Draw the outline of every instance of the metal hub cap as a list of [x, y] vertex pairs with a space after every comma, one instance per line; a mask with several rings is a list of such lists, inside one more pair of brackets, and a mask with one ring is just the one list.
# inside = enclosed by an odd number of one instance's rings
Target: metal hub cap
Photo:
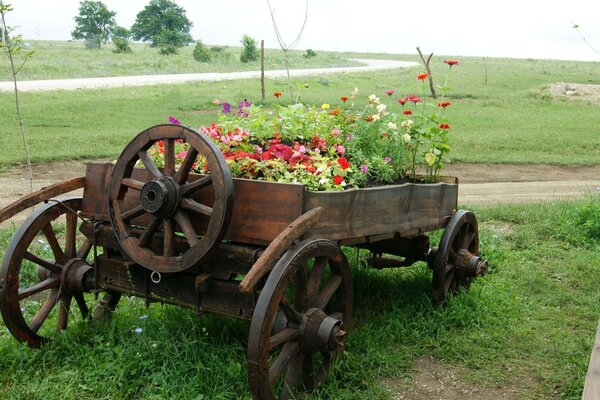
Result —
[[178, 186], [172, 177], [162, 177], [146, 183], [142, 188], [140, 195], [141, 206], [148, 212], [159, 217], [172, 216], [176, 211], [179, 199]]
[[345, 331], [341, 329], [343, 322], [334, 318], [328, 316], [322, 311], [316, 308], [313, 308], [308, 310], [304, 316], [299, 332], [301, 337], [300, 344], [303, 350], [307, 352], [325, 351], [330, 352], [338, 348], [343, 346], [346, 335]]

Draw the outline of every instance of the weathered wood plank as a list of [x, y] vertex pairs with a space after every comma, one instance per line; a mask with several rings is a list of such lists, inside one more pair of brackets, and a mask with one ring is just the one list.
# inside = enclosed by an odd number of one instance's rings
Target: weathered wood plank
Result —
[[17, 201], [0, 210], [0, 224], [22, 211], [52, 198], [84, 187], [85, 181], [85, 177], [78, 177], [52, 185], [22, 197]]
[[585, 382], [582, 398], [582, 400], [600, 400], [600, 322], [599, 322], [594, 346], [592, 352]]

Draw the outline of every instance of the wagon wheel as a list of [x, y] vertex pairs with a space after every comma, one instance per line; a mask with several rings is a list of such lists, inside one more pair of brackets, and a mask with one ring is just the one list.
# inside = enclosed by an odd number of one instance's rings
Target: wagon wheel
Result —
[[[93, 274], [91, 264], [87, 261], [93, 244], [78, 231], [78, 219], [77, 214], [81, 207], [81, 198], [70, 198], [57, 203], [52, 203], [42, 206], [22, 224], [13, 237], [6, 251], [0, 275], [0, 309], [4, 322], [13, 336], [33, 347], [39, 347], [54, 330], [65, 330], [71, 321], [88, 317], [89, 311], [84, 294], [86, 290], [85, 280]], [[106, 296], [104, 300], [113, 310], [118, 300], [118, 294]]]
[[294, 398], [303, 392], [310, 392], [320, 383], [324, 381], [332, 364], [341, 354], [345, 345], [351, 322], [352, 300], [352, 287], [349, 268], [345, 256], [334, 243], [326, 240], [306, 240], [289, 249], [274, 267], [261, 291], [251, 322], [248, 347], [248, 370], [250, 387], [254, 397], [262, 399]]
[[[117, 161], [111, 177], [109, 191], [109, 210], [111, 223], [123, 250], [132, 260], [145, 267], [157, 272], [179, 272], [196, 264], [220, 242], [228, 225], [231, 215], [233, 195], [233, 184], [230, 171], [220, 151], [208, 137], [182, 125], [158, 125], [141, 133], [130, 142]], [[210, 174], [198, 179], [198, 175], [189, 175], [199, 155], [206, 160]], [[160, 170], [147, 151], [154, 145], [161, 146], [164, 168]], [[136, 179], [133, 175], [135, 165], [140, 160], [150, 178], [147, 182]], [[198, 193], [210, 191], [214, 192], [214, 203], [203, 204]], [[190, 145], [185, 156], [175, 153], [175, 147], [181, 143]], [[207, 229], [201, 237], [192, 221], [200, 219]], [[186, 247], [176, 246], [181, 231], [185, 239]], [[181, 166], [176, 168], [177, 157], [183, 157]], [[155, 240], [163, 240], [159, 247], [154, 244]], [[141, 235], [134, 233], [140, 229], [144, 229]], [[134, 192], [126, 200], [127, 192]]]
[[478, 226], [475, 215], [469, 211], [460, 210], [453, 215], [445, 229], [439, 245], [432, 260], [433, 277], [432, 286], [433, 284], [432, 298], [435, 303], [440, 304], [444, 302], [448, 294], [457, 292], [461, 286], [468, 289], [475, 276], [487, 274], [487, 261], [478, 257], [479, 249]]

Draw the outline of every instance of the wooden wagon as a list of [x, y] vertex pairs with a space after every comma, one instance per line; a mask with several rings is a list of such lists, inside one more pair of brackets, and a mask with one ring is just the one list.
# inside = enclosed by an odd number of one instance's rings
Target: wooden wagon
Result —
[[[65, 329], [74, 314], [102, 316], [116, 307], [121, 294], [142, 297], [147, 303], [161, 302], [250, 321], [247, 357], [249, 385], [255, 399], [288, 398], [312, 389], [326, 378], [329, 368], [343, 350], [351, 325], [353, 296], [350, 269], [340, 246], [351, 246], [370, 250], [369, 265], [376, 268], [411, 266], [415, 261], [426, 261], [433, 272], [433, 302], [443, 303], [447, 295], [487, 271], [487, 262], [479, 257], [478, 225], [474, 213], [457, 210], [458, 181], [452, 177], [435, 184], [412, 183], [333, 192], [309, 192], [301, 185], [233, 179], [222, 155], [209, 138], [181, 125], [159, 125], [140, 133], [127, 146], [115, 164], [89, 164], [84, 177], [60, 183], [29, 195], [0, 212], [2, 221], [30, 206], [44, 202], [17, 230], [5, 254], [0, 279], [0, 311], [7, 327], [16, 338], [32, 347], [41, 346], [54, 331]], [[164, 167], [158, 168], [147, 152], [158, 140], [164, 143]], [[190, 148], [180, 167], [175, 166], [175, 141], [188, 142]], [[205, 157], [210, 173], [206, 175], [190, 173], [198, 156]], [[431, 248], [427, 233], [445, 227], [439, 246]], [[99, 291], [104, 293], [94, 313], [90, 312], [88, 304]], [[55, 197], [83, 187], [83, 197]]]

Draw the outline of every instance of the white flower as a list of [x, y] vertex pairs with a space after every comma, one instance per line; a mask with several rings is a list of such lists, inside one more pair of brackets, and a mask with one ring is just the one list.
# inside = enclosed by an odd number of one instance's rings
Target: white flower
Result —
[[370, 94], [368, 98], [369, 99], [369, 103], [378, 104], [379, 104], [379, 97], [378, 97], [374, 94]]
[[319, 184], [322, 185], [327, 184], [328, 182], [328, 180], [325, 176], [323, 179], [322, 177], [319, 181]]
[[407, 133], [402, 136], [402, 140], [406, 143], [407, 143], [411, 140], [411, 136]]
[[142, 315], [138, 318], [141, 320], [144, 320], [148, 318], [148, 315]]
[[378, 104], [376, 108], [377, 110], [380, 114], [384, 114], [386, 111], [387, 106], [384, 104]]
[[133, 332], [138, 333], [138, 334], [143, 332], [143, 329], [140, 327], [138, 327], [134, 329]]
[[355, 87], [352, 91], [352, 93], [351, 91], [352, 96], [356, 96], [358, 92], [359, 91], [357, 87]]
[[393, 122], [389, 122], [387, 126], [388, 126], [388, 128], [392, 130], [396, 130], [397, 128], [397, 124]]
[[406, 127], [406, 128], [410, 129], [412, 125], [414, 122], [415, 121], [409, 119], [404, 121], [403, 121], [401, 125], [402, 127]]
[[372, 121], [376, 121], [380, 119], [380, 118], [379, 114], [373, 114], [375, 115], [371, 115], [371, 119]]

